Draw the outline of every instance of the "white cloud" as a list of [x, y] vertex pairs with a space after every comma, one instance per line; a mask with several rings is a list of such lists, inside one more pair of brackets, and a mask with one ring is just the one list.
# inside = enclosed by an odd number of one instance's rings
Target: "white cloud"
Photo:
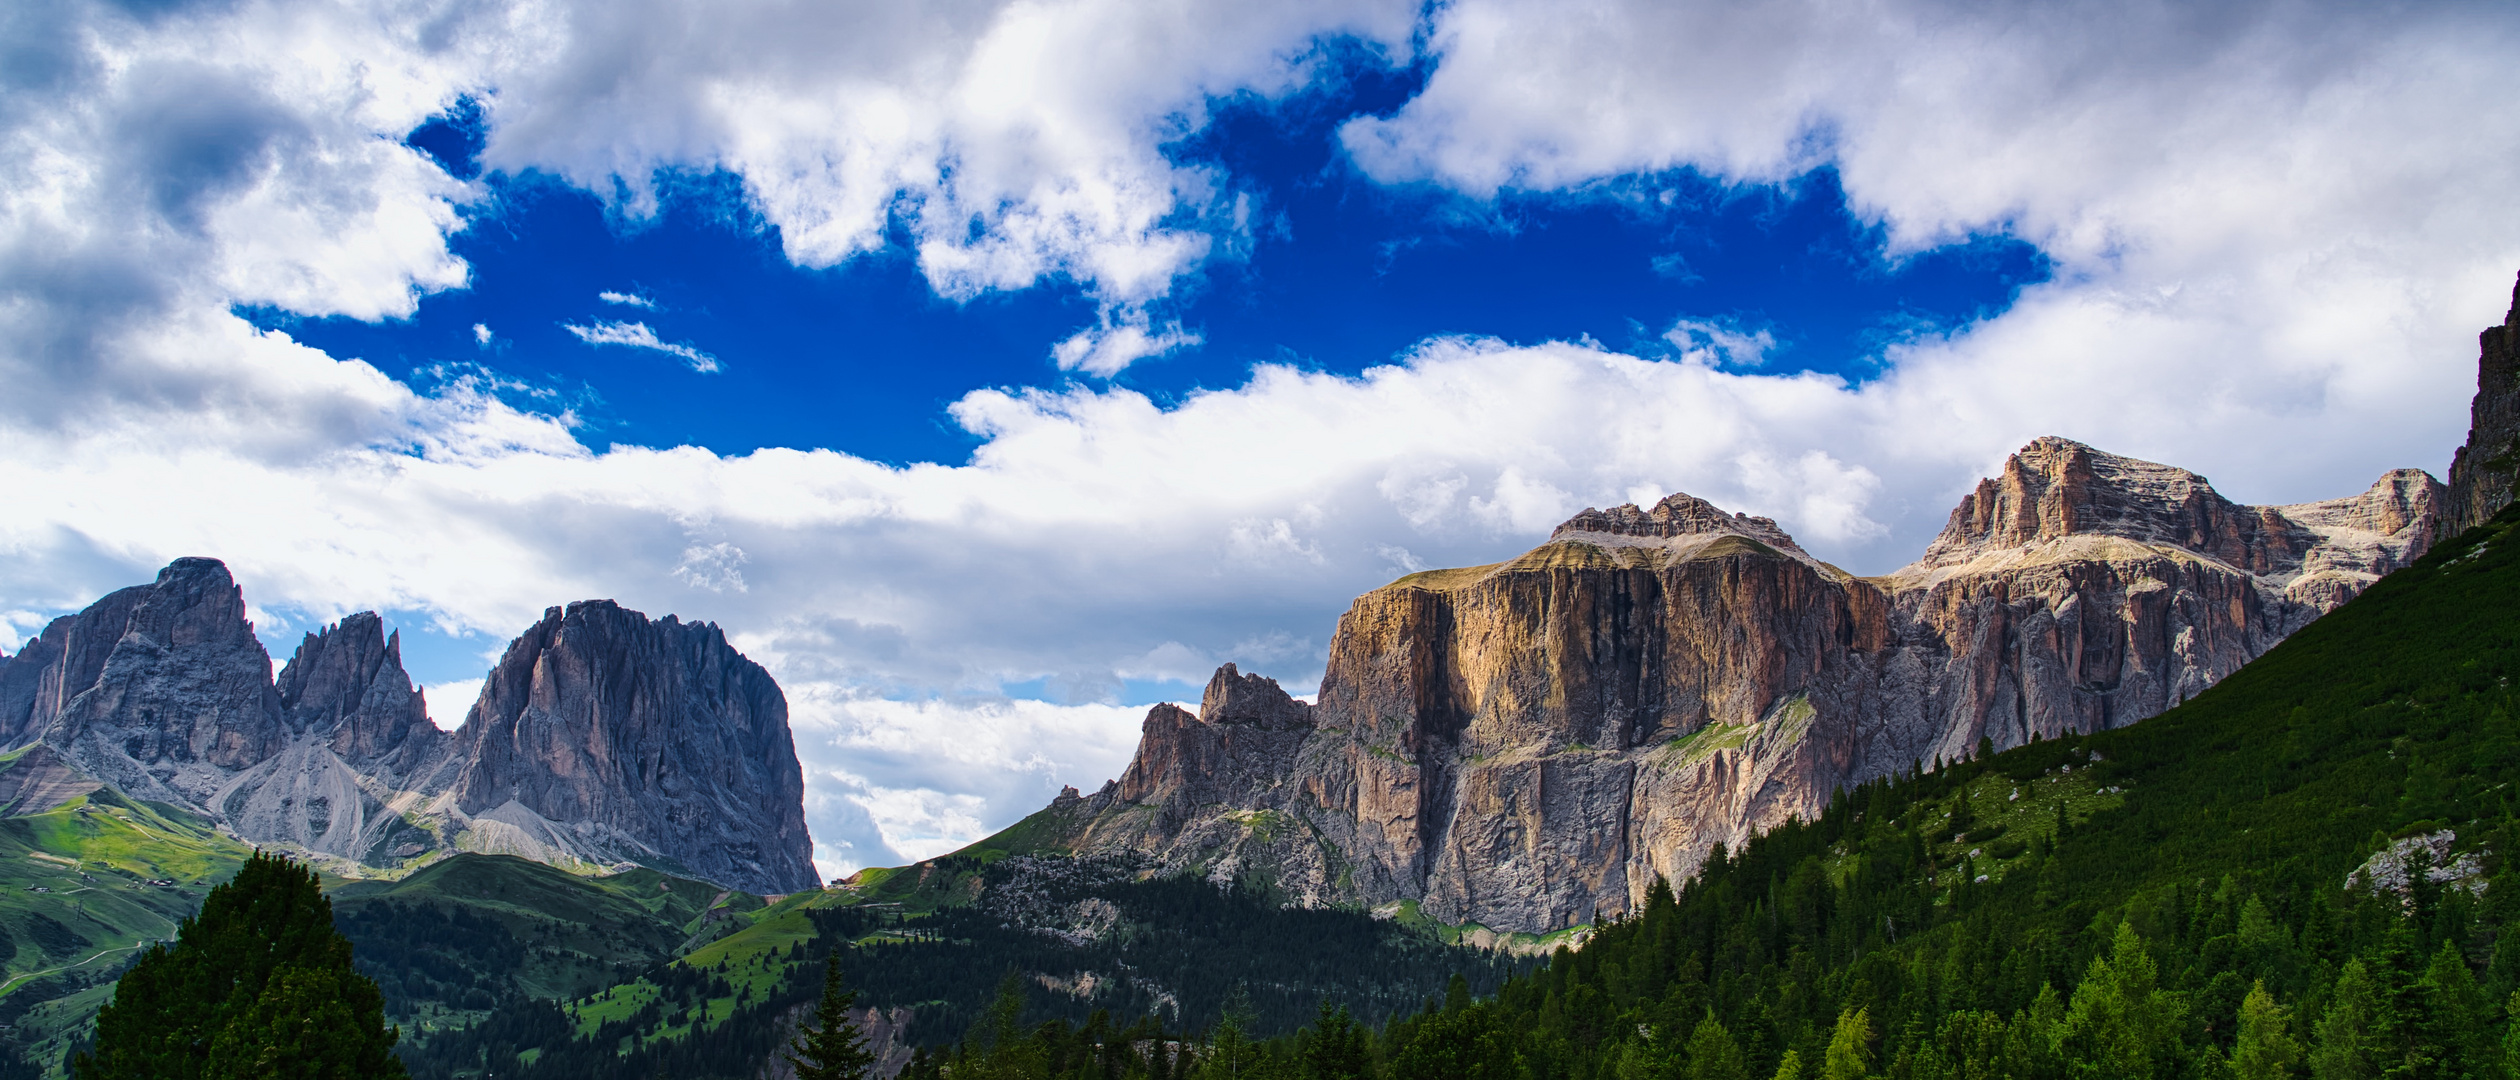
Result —
[[688, 345], [662, 341], [649, 326], [642, 322], [600, 321], [590, 326], [563, 323], [563, 327], [582, 341], [592, 345], [619, 345], [662, 352], [682, 359], [693, 371], [704, 374], [715, 373], [722, 369], [716, 358]]
[[1186, 330], [1175, 320], [1158, 329], [1153, 326], [1150, 316], [1141, 308], [1132, 307], [1105, 311], [1098, 325], [1081, 330], [1053, 347], [1052, 354], [1060, 370], [1080, 370], [1103, 377], [1113, 376], [1134, 362], [1202, 343], [1202, 337]]
[[814, 785], [829, 798], [851, 804], [858, 827], [827, 830], [817, 823], [818, 862], [827, 878], [842, 876], [860, 866], [893, 864], [947, 853], [1038, 809], [1068, 783], [1089, 789], [1119, 775], [1133, 749], [1140, 710], [1103, 705], [1060, 706], [1042, 702], [985, 698], [896, 701], [865, 697], [829, 683], [793, 682], [787, 685], [798, 752]]
[[429, 718], [434, 725], [442, 730], [452, 731], [462, 726], [472, 705], [477, 701], [486, 682], [486, 678], [473, 678], [432, 684], [421, 688]]
[[1679, 351], [1681, 358], [1693, 361], [1746, 368], [1757, 368], [1765, 363], [1767, 354], [1776, 344], [1772, 332], [1766, 329], [1745, 332], [1729, 321], [1683, 318], [1661, 336]]
[[750, 559], [741, 548], [729, 543], [719, 542], [705, 546], [697, 545], [685, 547], [681, 561], [671, 573], [676, 578], [693, 587], [716, 592], [731, 590], [738, 592], [748, 591], [739, 567]]
[[491, 329], [484, 323], [475, 323], [472, 328], [472, 332], [477, 344], [487, 346], [493, 342], [495, 336]]
[[1231, 226], [1232, 198], [1212, 170], [1172, 163], [1158, 144], [1202, 123], [1207, 99], [1248, 89], [1271, 95], [1300, 84], [1316, 36], [1352, 32], [1405, 55], [1417, 5], [1383, 0], [1241, 4], [1216, 0], [834, 5], [756, 0], [699, 7], [667, 3], [518, 5], [496, 24], [512, 40], [498, 67], [485, 162], [493, 168], [545, 168], [597, 191], [622, 191], [633, 213], [652, 205], [658, 168], [724, 168], [742, 176], [747, 193], [800, 265], [825, 266], [882, 246], [889, 221], [908, 225], [926, 276], [944, 294], [961, 298], [1063, 275], [1115, 305], [1156, 297], [1212, 250], [1211, 225]]
[[598, 299], [607, 304], [636, 307], [649, 310], [658, 310], [658, 306], [652, 299], [636, 294], [605, 290], [598, 293]]

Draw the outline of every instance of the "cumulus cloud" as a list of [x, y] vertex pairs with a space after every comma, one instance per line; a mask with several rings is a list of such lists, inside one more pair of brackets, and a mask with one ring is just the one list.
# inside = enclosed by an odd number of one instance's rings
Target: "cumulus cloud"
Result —
[[827, 684], [810, 684], [789, 689], [798, 753], [824, 800], [849, 804], [849, 813], [826, 816], [854, 824], [828, 829], [816, 822], [817, 864], [828, 880], [865, 865], [892, 865], [945, 853], [1047, 804], [1063, 784], [1095, 784], [1077, 777], [1117, 777], [1133, 749], [1140, 710], [1101, 705], [1059, 706], [1037, 701], [977, 698], [900, 701], [861, 696]]
[[1244, 91], [1279, 94], [1304, 82], [1316, 38], [1350, 34], [1405, 55], [1418, 7], [1394, 0], [1308, 0], [1258, 5], [1205, 0], [1150, 5], [1123, 0], [1067, 0], [1058, 3], [826, 4], [755, 0], [705, 6], [675, 3], [518, 5], [503, 23], [513, 50], [498, 72], [485, 165], [549, 170], [596, 191], [618, 191], [630, 212], [653, 208], [659, 167], [722, 168], [741, 176], [748, 196], [800, 265], [827, 266], [882, 246], [891, 223], [906, 225], [923, 271], [941, 294], [962, 299], [1055, 277], [1076, 281], [1107, 303], [1124, 306], [1158, 296], [1215, 249], [1214, 230], [1233, 227], [1234, 199], [1216, 170], [1172, 162], [1160, 144], [1203, 125], [1207, 100]]
[[1200, 335], [1186, 331], [1177, 320], [1157, 328], [1142, 307], [1105, 312], [1097, 326], [1082, 330], [1054, 345], [1052, 353], [1060, 370], [1080, 370], [1103, 377], [1111, 376], [1137, 361], [1202, 343]]
[[704, 374], [715, 373], [721, 370], [721, 365], [714, 357], [686, 344], [671, 343], [661, 340], [645, 322], [600, 321], [590, 326], [563, 323], [563, 327], [582, 341], [591, 345], [619, 345], [665, 353], [682, 359], [693, 371]]
[[652, 299], [636, 294], [606, 290], [598, 293], [598, 299], [607, 304], [636, 307], [651, 310], [657, 310], [658, 306]]
[[[1350, 121], [1341, 140], [1366, 172], [1389, 182], [1433, 183], [1480, 196], [1507, 189], [1547, 192], [1683, 168], [1739, 183], [1790, 183], [1815, 167], [1833, 168], [1858, 211], [1885, 225], [1895, 254], [1989, 232], [2029, 239], [2058, 264], [2058, 279], [1953, 348], [1921, 350], [1911, 379], [1975, 378], [1985, 365], [2092, 370], [2060, 357], [2105, 350], [2124, 361], [2115, 377], [2187, 380], [2213, 400], [2320, 415], [2345, 395], [2380, 394], [2391, 421], [2358, 437], [2373, 450], [2430, 460], [2473, 375], [2451, 357], [2505, 293], [2520, 247], [2499, 195], [2520, 181], [2520, 99], [2493, 91], [2493, 57], [2520, 44], [2520, 16], [2488, 5], [2445, 3], [2378, 9], [2343, 3], [2004, 3], [1957, 8], [1927, 1], [1855, 5], [1800, 0], [1737, 4], [1591, 3], [1574, 8], [1531, 0], [1467, 0], [1434, 8], [1427, 40], [1437, 59], [1425, 91], [1393, 114]], [[2167, 453], [2193, 460], [2232, 454], [2226, 429], [2193, 411], [2164, 413], [2148, 435]], [[2078, 395], [2091, 387], [2064, 378], [2018, 382], [2025, 394]], [[2015, 400], [1965, 421], [1986, 424], [2030, 403]], [[2273, 448], [2248, 460], [2281, 471]]]
[[[226, 557], [259, 608], [319, 621], [364, 608], [411, 611], [502, 639], [556, 601], [597, 596], [722, 624], [789, 689], [825, 873], [946, 849], [1122, 766], [1142, 712], [1104, 703], [1125, 679], [1184, 680], [1226, 659], [1310, 687], [1336, 615], [1355, 593], [1419, 567], [1490, 562], [1529, 545], [1572, 510], [1684, 491], [1779, 520], [1825, 558], [1867, 572], [1912, 556], [1966, 485], [2026, 438], [2051, 432], [2209, 472], [2234, 497], [2267, 503], [2344, 494], [2398, 464], [2441, 468], [2461, 431], [2478, 327], [2500, 315], [2520, 246], [2506, 203], [2520, 167], [2520, 102], [2505, 90], [2515, 22], [2503, 7], [2258, 5], [1544, 4], [1488, 0], [1419, 4], [983, 3], [928, 5], [425, 3], [380, 9], [248, 0], [132, 16], [102, 5], [34, 5], [7, 16], [0, 127], [0, 458], [12, 480], [0, 542], [0, 632], [10, 641], [181, 554]], [[901, 228], [938, 294], [960, 299], [1055, 278], [1083, 284], [1102, 310], [1053, 354], [1067, 369], [1105, 376], [1195, 338], [1150, 314], [1177, 280], [1241, 242], [1231, 178], [1164, 154], [1217, 96], [1301, 86], [1321, 34], [1353, 33], [1405, 60], [1417, 31], [1433, 53], [1426, 92], [1392, 114], [1350, 123], [1342, 144], [1367, 176], [1483, 197], [1694, 169], [1737, 183], [1788, 182], [1827, 165], [1902, 253], [1987, 230], [2035, 242], [2060, 269], [1993, 320], [1897, 345], [1867, 384], [1759, 367], [1769, 342], [1712, 314], [1675, 325], [1670, 356], [1440, 338], [1355, 378], [1264, 366], [1247, 383], [1161, 404], [1121, 387], [975, 390], [948, 413], [978, 441], [968, 462], [896, 466], [827, 451], [588, 448], [571, 417], [522, 411], [473, 373], [426, 393], [237, 319], [240, 304], [376, 320], [468, 280], [446, 243], [479, 195], [398, 138], [464, 94], [486, 102], [488, 168], [557, 174], [646, 213], [661, 171], [727, 169], [800, 265], [831, 266]], [[577, 336], [714, 363], [639, 322], [595, 322]], [[1065, 704], [1006, 700], [1009, 684], [1060, 686]], [[462, 714], [451, 683], [431, 688], [433, 718]]]
[[432, 684], [421, 688], [428, 718], [441, 730], [452, 731], [461, 727], [472, 704], [478, 700], [487, 678], [473, 678]]

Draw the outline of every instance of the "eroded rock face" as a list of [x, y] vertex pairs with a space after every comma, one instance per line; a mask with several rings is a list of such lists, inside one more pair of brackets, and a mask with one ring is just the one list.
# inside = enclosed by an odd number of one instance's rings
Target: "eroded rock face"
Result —
[[2450, 536], [2485, 522], [2513, 501], [2514, 477], [2520, 474], [2520, 285], [2516, 285], [2513, 302], [2502, 325], [2490, 327], [2481, 332], [2478, 389], [2472, 403], [2470, 433], [2451, 465], [2443, 527]]
[[288, 724], [294, 732], [328, 735], [327, 746], [344, 761], [363, 771], [383, 771], [396, 776], [410, 771], [438, 750], [444, 736], [428, 717], [422, 695], [401, 666], [398, 633], [387, 636], [377, 613], [361, 611], [306, 637], [275, 683]]
[[630, 860], [757, 892], [791, 892], [817, 884], [802, 816], [802, 777], [787, 728], [785, 699], [768, 673], [733, 650], [715, 626], [656, 621], [603, 600], [556, 609], [512, 645], [460, 734], [439, 731], [376, 614], [358, 613], [306, 637], [276, 680], [232, 578], [217, 559], [178, 559], [151, 585], [122, 590], [54, 623], [0, 668], [0, 748], [40, 743], [41, 767], [11, 770], [21, 781], [0, 794], [6, 813], [34, 813], [103, 784], [208, 815], [243, 838], [388, 867], [453, 846], [600, 865]]
[[[169, 564], [151, 586], [115, 593], [76, 616], [52, 675], [42, 679], [29, 716], [29, 739], [50, 745], [78, 770], [136, 796], [209, 813], [219, 789], [236, 771], [274, 756], [287, 741], [268, 657], [245, 618], [242, 596], [223, 564], [214, 559], [184, 558]], [[76, 685], [109, 633], [113, 640], [88, 684]]]
[[1170, 867], [1261, 879], [1296, 903], [1417, 901], [1429, 916], [1509, 931], [1547, 932], [1629, 909], [1656, 878], [1691, 874], [1710, 851], [1819, 809], [1838, 787], [2033, 737], [2131, 724], [2200, 691], [2431, 545], [2442, 487], [2420, 471], [2392, 472], [2359, 496], [2283, 508], [2234, 505], [2194, 474], [2049, 437], [2026, 446], [1965, 500], [1919, 562], [1885, 578], [1858, 579], [1811, 557], [1770, 520], [1726, 513], [1691, 496], [1576, 515], [1533, 552], [1499, 565], [1414, 574], [1358, 599], [1337, 627], [1317, 706], [1291, 701], [1270, 681], [1221, 670], [1196, 715], [1159, 705], [1126, 777], [1091, 796], [1065, 796], [1044, 813], [1084, 854], [1143, 853]]
[[790, 893], [819, 884], [802, 815], [802, 777], [789, 732], [785, 698], [768, 673], [736, 651], [713, 624], [684, 624], [672, 616], [654, 621], [609, 601], [585, 601], [554, 609], [510, 646], [455, 738], [458, 767], [445, 791], [477, 831], [493, 823], [514, 831], [513, 842], [527, 849], [541, 845], [589, 860], [628, 859], [760, 893]]
[[404, 814], [421, 801], [418, 775], [444, 756], [446, 737], [428, 720], [421, 695], [400, 664], [398, 636], [388, 639], [377, 614], [363, 611], [306, 636], [275, 682], [288, 743], [273, 755], [238, 772], [219, 789], [213, 809], [236, 834], [259, 843], [280, 843], [376, 865], [388, 865], [445, 847], [440, 834], [407, 819]]

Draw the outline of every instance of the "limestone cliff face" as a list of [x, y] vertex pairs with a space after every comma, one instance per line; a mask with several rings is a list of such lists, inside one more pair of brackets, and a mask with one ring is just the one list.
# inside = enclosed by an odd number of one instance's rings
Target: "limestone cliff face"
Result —
[[1920, 561], [1886, 578], [1855, 578], [1810, 556], [1770, 520], [1726, 513], [1691, 496], [1576, 515], [1540, 547], [1506, 564], [1414, 574], [1358, 599], [1337, 626], [1317, 706], [1291, 701], [1270, 681], [1221, 670], [1196, 715], [1165, 705], [1150, 713], [1138, 755], [1122, 781], [1051, 807], [1079, 852], [1153, 854], [1162, 865], [1262, 879], [1298, 903], [1416, 901], [1429, 916], [1507, 931], [1548, 932], [1627, 910], [1656, 878], [1690, 874], [1710, 850], [1818, 810], [1837, 787], [2041, 735], [2131, 724], [2193, 695], [2430, 545], [2442, 489], [2420, 471], [2392, 472], [2359, 496], [2291, 507], [2241, 507], [2191, 473], [2048, 438], [2029, 444], [1964, 500]]
[[0, 670], [0, 746], [23, 746], [47, 726], [71, 697], [96, 684], [106, 662], [129, 623], [132, 609], [154, 589], [145, 585], [123, 589], [106, 596], [79, 613], [55, 619]]
[[458, 766], [445, 792], [490, 850], [507, 843], [522, 853], [639, 861], [757, 892], [786, 893], [818, 885], [802, 813], [802, 776], [789, 733], [785, 698], [768, 673], [733, 649], [715, 625], [655, 620], [607, 601], [585, 601], [554, 609], [510, 646], [456, 736]]
[[364, 771], [383, 771], [394, 776], [408, 773], [438, 751], [444, 735], [428, 719], [423, 696], [402, 668], [398, 634], [385, 635], [379, 615], [361, 611], [305, 637], [291, 661], [279, 674], [276, 686], [289, 727], [295, 731], [327, 735], [326, 746], [345, 762]]
[[363, 611], [306, 636], [275, 682], [287, 742], [275, 753], [238, 772], [220, 787], [213, 809], [237, 835], [262, 843], [278, 843], [370, 864], [387, 866], [446, 847], [439, 834], [403, 816], [418, 800], [414, 776], [444, 752], [445, 736], [428, 720], [422, 697], [401, 666], [398, 636], [388, 639], [377, 614]]
[[2451, 536], [2487, 521], [2512, 502], [2515, 476], [2520, 474], [2520, 285], [2516, 285], [2513, 302], [2502, 325], [2487, 327], [2480, 335], [2478, 391], [2472, 402], [2470, 433], [2451, 465], [2443, 527]]
[[460, 733], [439, 731], [377, 614], [361, 612], [306, 636], [277, 680], [223, 563], [191, 557], [171, 563], [153, 584], [119, 591], [53, 624], [0, 667], [0, 750], [37, 744], [0, 796], [0, 813], [36, 813], [104, 784], [206, 815], [245, 839], [378, 866], [394, 866], [450, 848], [511, 852], [563, 863], [639, 862], [758, 892], [790, 892], [817, 884], [802, 816], [802, 777], [787, 728], [785, 699], [768, 673], [732, 649], [715, 626], [649, 620], [603, 600], [556, 609], [512, 645]]
[[246, 621], [241, 593], [217, 559], [185, 558], [168, 565], [151, 586], [117, 592], [75, 616], [53, 668], [41, 676], [18, 742], [44, 741], [78, 770], [134, 795], [206, 813], [233, 772], [273, 756], [287, 742], [268, 657]]

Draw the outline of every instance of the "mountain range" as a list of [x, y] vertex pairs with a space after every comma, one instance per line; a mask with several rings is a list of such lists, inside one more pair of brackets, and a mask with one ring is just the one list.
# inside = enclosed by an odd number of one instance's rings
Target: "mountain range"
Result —
[[767, 672], [732, 648], [715, 625], [651, 619], [606, 600], [556, 606], [508, 647], [457, 731], [435, 727], [378, 615], [361, 612], [307, 636], [276, 678], [229, 571], [215, 558], [178, 558], [150, 584], [120, 590], [50, 625], [15, 656], [0, 657], [0, 753], [11, 753], [9, 814], [40, 814], [107, 785], [128, 796], [198, 814], [249, 843], [275, 844], [380, 870], [404, 869], [456, 850], [509, 853], [584, 870], [640, 864], [759, 893], [783, 894], [818, 885], [802, 811], [802, 782], [780, 689]]
[[1822, 810], [1839, 790], [2048, 738], [2126, 727], [2190, 699], [2394, 570], [2509, 505], [2520, 456], [2520, 288], [2503, 324], [2483, 331], [2471, 432], [2446, 486], [2417, 469], [2391, 470], [2357, 495], [2281, 507], [2234, 504], [2196, 474], [2050, 436], [2029, 442], [1962, 498], [1918, 560], [1884, 577], [1855, 576], [1812, 556], [1770, 519], [1728, 512], [1690, 495], [1575, 514], [1541, 546], [1502, 564], [1414, 573], [1359, 598], [1337, 624], [1316, 701], [1296, 701], [1273, 680], [1222, 666], [1195, 712], [1165, 703], [1151, 708], [1127, 772], [1090, 795], [1073, 790], [981, 848], [1150, 857], [1162, 871], [1265, 882], [1290, 904], [1364, 906], [1507, 935], [1551, 936], [1637, 909], [1656, 880], [1686, 881], [1713, 853]]

